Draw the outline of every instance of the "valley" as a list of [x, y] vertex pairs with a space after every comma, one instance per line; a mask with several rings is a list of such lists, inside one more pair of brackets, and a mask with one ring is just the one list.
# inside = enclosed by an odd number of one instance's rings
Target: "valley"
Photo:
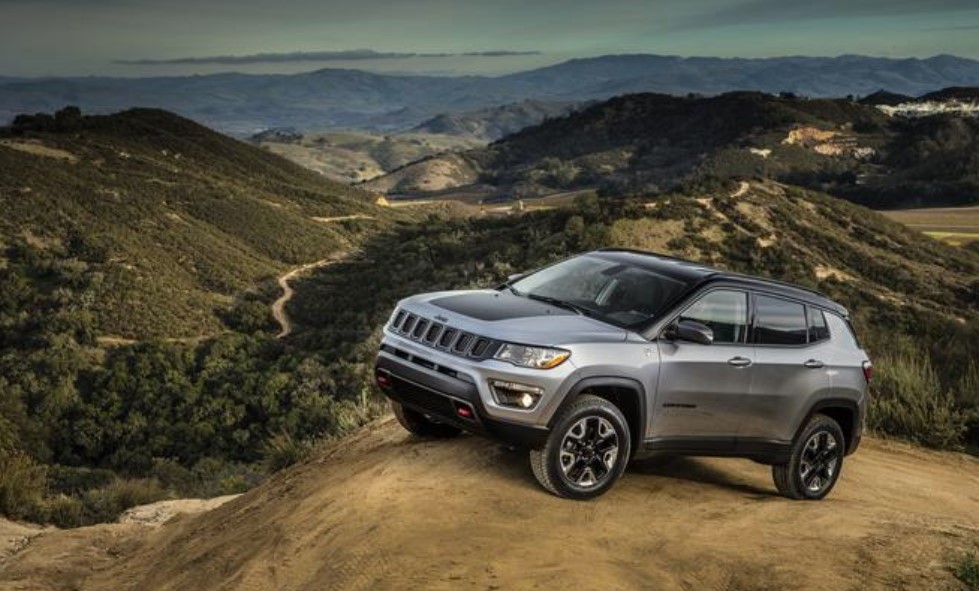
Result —
[[[978, 544], [976, 460], [959, 452], [979, 442], [979, 253], [929, 238], [897, 221], [926, 224], [925, 231], [950, 231], [965, 210], [879, 213], [827, 193], [844, 192], [833, 173], [869, 164], [850, 148], [872, 147], [886, 158], [911, 158], [886, 147], [900, 138], [944, 158], [975, 140], [971, 123], [949, 119], [910, 130], [850, 101], [805, 100], [743, 93], [705, 99], [638, 95], [588, 107], [474, 148], [425, 156], [421, 160], [354, 188], [163, 111], [136, 110], [110, 116], [61, 115], [25, 119], [0, 133], [0, 247], [0, 512], [15, 521], [54, 524], [62, 529], [0, 524], [12, 541], [0, 555], [0, 588], [351, 588], [548, 585], [585, 576], [560, 546], [586, 523], [603, 523], [602, 534], [582, 542], [594, 581], [615, 588], [708, 586], [738, 588], [945, 588], [954, 583], [947, 565]], [[837, 497], [818, 507], [772, 497], [766, 468], [747, 462], [700, 460], [636, 464], [606, 502], [571, 505], [533, 490], [525, 458], [471, 437], [439, 444], [408, 438], [395, 428], [371, 376], [380, 329], [399, 299], [418, 292], [498, 284], [512, 273], [544, 266], [571, 253], [607, 246], [645, 249], [802, 284], [844, 303], [877, 367], [869, 425], [876, 436], [851, 460]], [[159, 528], [115, 522], [126, 509], [174, 499], [241, 495], [206, 514], [179, 516]], [[974, 168], [962, 157], [928, 182], [972, 199]], [[540, 525], [525, 544], [503, 545], [531, 517]], [[656, 535], [635, 535], [635, 515], [643, 515]], [[471, 517], [485, 521], [486, 534], [472, 538]], [[443, 166], [439, 183], [424, 181], [435, 165]], [[477, 559], [492, 548], [498, 568]], [[563, 524], [569, 513], [580, 519], [573, 531]]]
[[965, 205], [979, 203], [979, 120], [969, 116], [947, 115], [913, 118], [886, 115], [877, 107], [846, 99], [820, 99], [749, 92], [733, 92], [710, 97], [639, 94], [621, 96], [516, 132], [486, 147], [433, 155], [363, 183], [364, 189], [413, 198], [456, 192], [481, 192], [485, 201], [529, 199], [594, 187], [603, 195], [665, 194], [715, 188], [718, 182], [748, 178], [765, 178], [809, 188], [879, 209]]
[[972, 207], [938, 208], [899, 210], [884, 212], [889, 218], [902, 223], [931, 237], [959, 246], [963, 246], [979, 242], [979, 206]]

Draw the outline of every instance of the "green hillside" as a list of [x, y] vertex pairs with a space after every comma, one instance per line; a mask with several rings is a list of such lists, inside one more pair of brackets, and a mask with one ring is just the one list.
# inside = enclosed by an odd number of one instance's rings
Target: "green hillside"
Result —
[[317, 260], [348, 247], [355, 233], [343, 225], [318, 222], [310, 218], [360, 214], [383, 216], [364, 193], [326, 180], [287, 161], [163, 111], [139, 109], [108, 116], [83, 117], [69, 108], [56, 116], [19, 116], [12, 127], [0, 131], [0, 247], [22, 253], [26, 249], [70, 266], [73, 274], [89, 280], [89, 306], [97, 334], [128, 338], [189, 337], [221, 331], [220, 312], [228, 308], [234, 294], [289, 266]]
[[[318, 438], [342, 436], [387, 408], [372, 384], [372, 366], [381, 327], [399, 298], [423, 291], [498, 284], [509, 274], [543, 265], [575, 252], [611, 245], [655, 250], [818, 288], [848, 306], [876, 366], [871, 427], [940, 448], [979, 443], [979, 253], [943, 245], [866, 209], [826, 195], [770, 181], [716, 183], [714, 189], [577, 201], [567, 208], [502, 218], [402, 213], [369, 205], [367, 195], [329, 182], [273, 156], [159, 111], [133, 111], [109, 117], [22, 118], [0, 138], [3, 210], [0, 273], [0, 487], [0, 513], [11, 517], [71, 526], [113, 519], [126, 507], [174, 495], [203, 496], [243, 491], [271, 472], [301, 458]], [[267, 279], [281, 269], [339, 254], [339, 261], [293, 280], [295, 296], [285, 307], [296, 329], [280, 340], [269, 309], [281, 290]], [[310, 218], [352, 215], [358, 218], [324, 222]], [[106, 342], [105, 335], [134, 337]]]
[[[646, 94], [624, 95], [521, 131], [484, 148], [442, 157], [446, 162], [463, 157], [469, 167], [454, 166], [468, 172], [456, 179], [456, 186], [472, 183], [470, 168], [479, 172], [478, 182], [493, 186], [500, 197], [534, 197], [571, 189], [596, 188], [609, 195], [710, 188], [728, 179], [765, 178], [807, 187], [877, 208], [979, 203], [979, 119], [948, 114], [911, 120], [886, 115], [873, 106], [846, 99], [814, 99], [749, 92], [734, 92], [711, 97]], [[409, 166], [389, 175], [412, 180], [409, 187], [423, 189], [428, 183]], [[430, 159], [412, 165], [419, 170], [445, 171]], [[375, 187], [406, 186], [382, 178], [368, 184]]]

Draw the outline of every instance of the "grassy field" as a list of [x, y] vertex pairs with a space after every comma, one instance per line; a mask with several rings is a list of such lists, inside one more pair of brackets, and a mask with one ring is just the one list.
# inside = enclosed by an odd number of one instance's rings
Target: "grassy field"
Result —
[[933, 237], [954, 245], [961, 246], [979, 240], [979, 206], [959, 207], [899, 210], [882, 212], [888, 217]]

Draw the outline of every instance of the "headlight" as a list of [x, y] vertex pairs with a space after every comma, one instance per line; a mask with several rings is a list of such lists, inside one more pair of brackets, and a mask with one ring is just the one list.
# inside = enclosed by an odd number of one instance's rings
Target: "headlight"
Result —
[[570, 357], [570, 352], [562, 349], [526, 346], [506, 343], [495, 354], [493, 358], [511, 363], [518, 366], [540, 369], [550, 369], [558, 366]]

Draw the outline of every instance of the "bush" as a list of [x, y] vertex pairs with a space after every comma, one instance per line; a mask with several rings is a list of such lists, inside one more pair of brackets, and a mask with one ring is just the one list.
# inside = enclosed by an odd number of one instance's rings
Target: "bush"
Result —
[[22, 452], [0, 453], [0, 464], [3, 468], [0, 472], [0, 513], [12, 519], [20, 519], [41, 522], [46, 521], [43, 495], [46, 488], [46, 469]]
[[60, 494], [45, 500], [46, 512], [48, 517], [47, 521], [61, 528], [67, 528], [78, 527], [86, 524], [84, 517], [84, 510], [82, 502], [79, 498]]
[[159, 483], [156, 479], [134, 479], [130, 480], [118, 480], [105, 487], [88, 491], [82, 496], [81, 502], [83, 506], [84, 518], [84, 524], [111, 522], [116, 521], [122, 512], [130, 508], [159, 501], [168, 498], [168, 493]]
[[966, 591], [979, 591], [979, 559], [975, 553], [968, 553], [960, 558], [951, 570], [954, 575], [965, 587]]
[[312, 446], [309, 441], [298, 441], [286, 433], [281, 433], [267, 441], [263, 447], [263, 464], [269, 473], [273, 473], [298, 463], [307, 458], [311, 452]]
[[116, 480], [117, 476], [111, 470], [103, 469], [54, 465], [47, 468], [47, 489], [49, 493], [69, 495], [79, 495], [88, 490], [107, 486]]
[[875, 365], [875, 376], [869, 414], [870, 427], [876, 431], [905, 438], [934, 448], [957, 448], [966, 429], [966, 419], [957, 408], [952, 394], [943, 388], [928, 356], [919, 352], [902, 351], [898, 353], [885, 355]]

